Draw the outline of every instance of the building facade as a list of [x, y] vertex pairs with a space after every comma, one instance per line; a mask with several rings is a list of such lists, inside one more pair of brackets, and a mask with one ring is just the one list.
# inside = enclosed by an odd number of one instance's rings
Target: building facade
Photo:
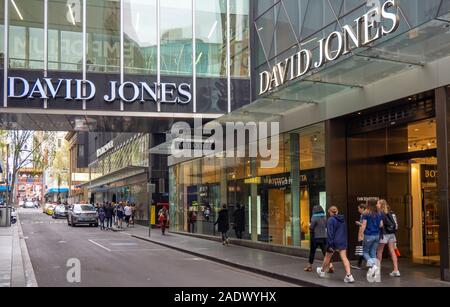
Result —
[[280, 134], [270, 147], [279, 149], [278, 166], [264, 169], [260, 164], [266, 158], [234, 158], [218, 155], [191, 160], [170, 158], [170, 188], [172, 221], [178, 231], [192, 231], [189, 224], [195, 212], [194, 233], [217, 235], [213, 224], [222, 205], [227, 203], [231, 216], [237, 204], [244, 205], [246, 216], [245, 240], [298, 249], [309, 249], [310, 239], [309, 223], [313, 207], [336, 205], [345, 216], [349, 227], [350, 255], [354, 251], [357, 241], [358, 204], [374, 199], [386, 199], [399, 218], [398, 246], [403, 257], [410, 261], [441, 266], [441, 278], [449, 281], [449, 156], [448, 145], [450, 89], [449, 1], [319, 1], [283, 0], [279, 1], [252, 1], [250, 9], [250, 29], [252, 103], [223, 117], [220, 122], [237, 119], [245, 123], [260, 122], [279, 122]]

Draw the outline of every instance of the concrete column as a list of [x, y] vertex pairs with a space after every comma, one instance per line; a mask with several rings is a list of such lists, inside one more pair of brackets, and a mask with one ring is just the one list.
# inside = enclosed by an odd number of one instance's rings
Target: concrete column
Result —
[[219, 161], [218, 165], [219, 169], [218, 169], [220, 180], [220, 195], [221, 203], [218, 205], [227, 204], [228, 204], [228, 188], [227, 173], [227, 169], [226, 158], [216, 158], [220, 160]]
[[294, 246], [301, 246], [301, 236], [300, 219], [301, 215], [300, 200], [300, 147], [299, 134], [291, 133], [290, 136], [290, 159], [291, 171], [290, 176], [292, 181], [291, 188], [292, 219], [292, 238]]
[[450, 261], [449, 252], [450, 232], [449, 226], [450, 196], [450, 143], [450, 101], [448, 93], [449, 89], [445, 87], [444, 88], [440, 88], [435, 91], [437, 128], [438, 158], [438, 184], [440, 208], [439, 215], [440, 213], [440, 230], [440, 246], [441, 268], [441, 279], [443, 280], [450, 281]]

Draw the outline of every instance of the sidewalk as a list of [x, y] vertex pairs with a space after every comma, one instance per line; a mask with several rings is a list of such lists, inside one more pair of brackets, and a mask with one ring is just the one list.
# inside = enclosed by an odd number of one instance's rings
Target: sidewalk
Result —
[[10, 227], [0, 227], [0, 287], [36, 287], [37, 285], [32, 266], [24, 239], [19, 220], [16, 223]]
[[[169, 233], [162, 237], [160, 229], [152, 229], [150, 239], [148, 227], [136, 225], [132, 228], [124, 229], [121, 233], [177, 250], [191, 254], [195, 256], [217, 262], [282, 280], [302, 286], [349, 287], [450, 287], [450, 283], [440, 281], [439, 268], [430, 266], [414, 264], [402, 260], [400, 266], [402, 278], [393, 278], [388, 275], [392, 266], [389, 260], [384, 261], [386, 266], [382, 268], [382, 283], [370, 284], [366, 281], [365, 270], [352, 272], [356, 280], [355, 284], [347, 285], [342, 282], [345, 274], [341, 263], [336, 263], [336, 274], [330, 274], [324, 279], [319, 279], [315, 272], [309, 273], [304, 272], [303, 269], [307, 263], [307, 259], [244, 247], [236, 245], [224, 246], [219, 242], [184, 235]], [[313, 268], [319, 266], [321, 262], [317, 261]]]

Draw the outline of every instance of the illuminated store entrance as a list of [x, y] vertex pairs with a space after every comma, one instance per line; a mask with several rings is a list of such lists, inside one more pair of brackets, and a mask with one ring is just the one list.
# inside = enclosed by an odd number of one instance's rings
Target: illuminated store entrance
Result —
[[[348, 166], [349, 215], [353, 220], [357, 220], [357, 205], [371, 199], [386, 199], [392, 210], [397, 215], [399, 226], [397, 235], [398, 245], [402, 257], [418, 263], [435, 264], [440, 264], [439, 215], [437, 141], [437, 128], [434, 114], [434, 104], [433, 97], [425, 95], [411, 98], [404, 107], [400, 105], [397, 109], [382, 110], [363, 116], [358, 121], [361, 128], [361, 123], [380, 123], [382, 120], [374, 121], [375, 117], [387, 119], [385, 127], [371, 130], [369, 125], [365, 127], [366, 132], [352, 135], [352, 129], [348, 130], [347, 146]], [[409, 114], [413, 120], [406, 118], [402, 119], [398, 114]], [[357, 121], [353, 121], [348, 128], [354, 128]], [[353, 225], [353, 234], [358, 231]], [[396, 116], [398, 120], [391, 120]]]

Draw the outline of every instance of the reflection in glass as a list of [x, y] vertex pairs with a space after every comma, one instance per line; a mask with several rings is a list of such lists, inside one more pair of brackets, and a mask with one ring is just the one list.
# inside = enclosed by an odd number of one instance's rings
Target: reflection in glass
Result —
[[231, 50], [230, 54], [231, 76], [236, 77], [248, 77], [250, 72], [249, 71], [249, 0], [230, 0], [230, 28], [231, 36], [230, 38]]
[[44, 2], [36, 0], [11, 0], [9, 4], [9, 64], [10, 68], [37, 69], [43, 69], [44, 59], [44, 33], [43, 29], [44, 21]]
[[195, 2], [196, 18], [196, 23], [195, 27], [196, 31], [196, 59], [197, 75], [204, 76], [226, 76], [226, 19], [226, 0], [198, 0]]
[[77, 71], [82, 71], [83, 48], [82, 21], [82, 0], [74, 0], [70, 1], [64, 0], [49, 0], [48, 5], [49, 12], [48, 17], [48, 64], [50, 70]]
[[120, 62], [120, 1], [104, 0], [89, 0], [87, 4], [87, 67], [88, 71], [107, 72], [119, 72]]
[[124, 0], [124, 57], [125, 73], [148, 74], [152, 72], [156, 75], [157, 65], [157, 15], [156, 0]]
[[165, 0], [161, 2], [161, 74], [172, 75], [192, 75], [192, 0]]

